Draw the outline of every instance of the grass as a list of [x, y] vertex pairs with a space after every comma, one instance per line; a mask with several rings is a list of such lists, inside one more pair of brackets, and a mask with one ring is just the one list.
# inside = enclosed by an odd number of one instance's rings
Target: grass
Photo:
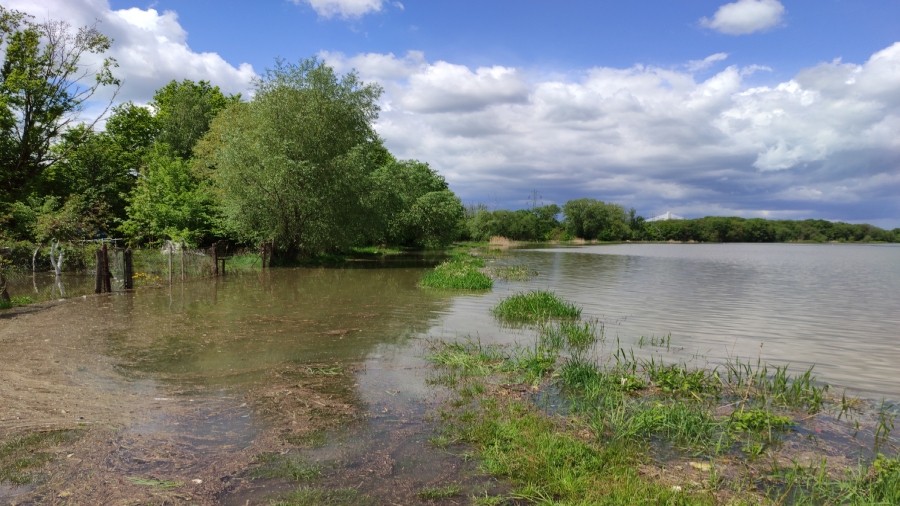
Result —
[[575, 305], [562, 299], [550, 291], [531, 291], [531, 292], [513, 295], [503, 300], [494, 307], [492, 311], [495, 316], [505, 321], [526, 323], [533, 322], [540, 322], [552, 319], [578, 319], [581, 314], [581, 309]]
[[319, 477], [321, 473], [321, 467], [317, 465], [307, 463], [297, 455], [274, 453], [266, 453], [258, 456], [257, 459], [258, 466], [251, 471], [251, 476], [256, 479], [284, 479], [294, 481], [308, 481]]
[[420, 499], [427, 501], [432, 501], [452, 498], [461, 495], [463, 489], [458, 485], [453, 484], [439, 487], [424, 487], [417, 494]]
[[[576, 319], [541, 321], [531, 345], [502, 348], [471, 341], [460, 343], [433, 343], [430, 359], [454, 379], [444, 383], [458, 394], [441, 413], [443, 432], [432, 440], [439, 447], [468, 444], [486, 472], [513, 484], [510, 493], [477, 499], [478, 504], [536, 503], [541, 504], [846, 504], [900, 504], [900, 462], [896, 455], [865, 459], [861, 451], [859, 468], [841, 475], [834, 466], [799, 466], [791, 463], [794, 454], [821, 453], [835, 435], [802, 436], [820, 428], [814, 416], [830, 402], [845, 415], [851, 401], [828, 399], [828, 387], [817, 382], [810, 369], [798, 375], [788, 374], [788, 367], [732, 361], [721, 369], [690, 368], [686, 363], [667, 363], [659, 359], [641, 360], [619, 346], [606, 353], [601, 325]], [[874, 453], [891, 447], [894, 418], [889, 407], [882, 406], [864, 430], [875, 439]], [[671, 349], [671, 336], [645, 342], [665, 353]], [[849, 426], [845, 438], [855, 437]], [[660, 471], [648, 474], [647, 465]]]
[[491, 289], [493, 285], [492, 279], [481, 271], [484, 262], [481, 258], [463, 255], [456, 255], [455, 257], [438, 265], [424, 276], [420, 282], [421, 286], [432, 288], [458, 290], [467, 290], [478, 291]]
[[0, 444], [0, 483], [9, 483], [15, 485], [25, 485], [31, 483], [35, 477], [35, 473], [54, 458], [53, 449], [60, 445], [74, 441], [83, 433], [78, 430], [54, 430], [31, 433], [13, 438]]
[[309, 487], [302, 487], [290, 493], [289, 493], [270, 503], [270, 506], [359, 506], [375, 504], [369, 497], [352, 488], [347, 488], [329, 489]]
[[537, 275], [537, 272], [524, 266], [518, 265], [512, 265], [508, 266], [501, 266], [493, 267], [490, 271], [494, 277], [508, 281], [525, 281], [531, 279]]

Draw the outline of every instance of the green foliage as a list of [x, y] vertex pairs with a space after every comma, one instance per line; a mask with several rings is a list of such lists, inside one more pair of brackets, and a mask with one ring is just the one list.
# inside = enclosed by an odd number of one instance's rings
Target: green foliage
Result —
[[584, 198], [568, 201], [562, 208], [566, 218], [565, 223], [566, 230], [571, 236], [590, 240], [613, 241], [624, 240], [632, 237], [628, 226], [629, 218], [624, 209], [616, 204], [609, 204], [593, 199]]
[[581, 313], [581, 308], [560, 298], [550, 291], [533, 291], [522, 294], [516, 294], [503, 300], [492, 309], [493, 314], [501, 319], [513, 322], [537, 322], [552, 319], [577, 319]]
[[740, 432], [768, 432], [772, 430], [783, 430], [788, 428], [794, 423], [790, 417], [777, 415], [763, 409], [753, 409], [745, 410], [741, 409], [732, 413], [729, 420], [729, 430]]
[[364, 236], [370, 219], [362, 198], [368, 194], [368, 177], [384, 160], [386, 155], [372, 126], [378, 111], [379, 86], [361, 83], [355, 73], [339, 76], [329, 67], [317, 59], [307, 59], [294, 66], [281, 61], [258, 82], [254, 100], [248, 104], [233, 104], [215, 119], [207, 135], [197, 148], [199, 164], [212, 171], [228, 227], [241, 238], [249, 241], [274, 240], [278, 247], [307, 256], [347, 250]]
[[645, 224], [642, 239], [664, 241], [729, 242], [839, 242], [896, 242], [900, 240], [896, 233], [866, 224], [852, 224], [813, 219], [796, 221], [788, 220], [767, 220], [759, 218], [715, 217], [710, 216], [696, 219], [659, 221]]
[[366, 198], [374, 222], [371, 231], [370, 240], [384, 244], [423, 247], [444, 247], [458, 237], [458, 225], [463, 215], [462, 202], [449, 190], [444, 178], [426, 164], [416, 161], [398, 161], [390, 159], [371, 174], [372, 193]]
[[426, 274], [420, 282], [421, 286], [433, 288], [460, 290], [488, 290], [492, 288], [493, 282], [490, 277], [483, 273], [474, 262], [464, 259], [451, 259], [440, 264]]
[[212, 193], [205, 182], [195, 176], [187, 162], [170, 154], [164, 146], [157, 145], [149, 154], [128, 208], [129, 217], [120, 228], [131, 239], [138, 242], [155, 242], [170, 239], [196, 245], [212, 234], [217, 219], [215, 201]]
[[225, 108], [240, 101], [240, 95], [225, 96], [220, 89], [207, 81], [196, 82], [186, 79], [180, 82], [174, 80], [156, 91], [151, 104], [156, 111], [155, 125], [158, 130], [156, 140], [169, 146], [172, 150], [173, 154], [183, 159], [190, 158], [195, 145], [208, 130], [213, 119]]
[[485, 241], [494, 236], [502, 236], [513, 240], [528, 241], [543, 241], [553, 238], [554, 231], [558, 230], [560, 226], [556, 216], [561, 212], [559, 206], [552, 204], [548, 205], [513, 211], [503, 210], [489, 211], [485, 206], [481, 206], [468, 209], [466, 217], [466, 231], [472, 240]]
[[696, 396], [717, 394], [721, 388], [718, 376], [714, 373], [702, 369], [690, 370], [685, 366], [673, 364], [668, 365], [658, 364], [653, 360], [645, 364], [649, 376], [656, 386], [666, 392]]
[[[0, 77], [0, 204], [22, 200], [32, 191], [44, 171], [59, 159], [60, 153], [51, 150], [54, 141], [77, 121], [84, 121], [78, 114], [100, 89], [107, 86], [117, 88], [120, 82], [111, 75], [116, 61], [101, 56], [111, 48], [112, 41], [92, 26], [83, 27], [74, 32], [66, 21], [49, 20], [37, 23], [23, 13], [0, 6], [0, 40], [4, 45], [4, 60]], [[88, 69], [83, 60], [100, 58], [99, 62]]]

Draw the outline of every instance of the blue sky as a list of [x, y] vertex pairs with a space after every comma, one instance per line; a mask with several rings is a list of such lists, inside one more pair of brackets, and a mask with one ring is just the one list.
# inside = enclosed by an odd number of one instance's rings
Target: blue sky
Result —
[[519, 209], [535, 191], [546, 204], [584, 196], [617, 203], [648, 217], [669, 211], [688, 217], [719, 215], [797, 219], [814, 218], [872, 223], [887, 228], [900, 227], [900, 2], [893, 0], [657, 0], [649, 1], [451, 0], [287, 0], [247, 1], [0, 0], [3, 5], [35, 14], [38, 19], [63, 18], [77, 25], [99, 20], [99, 27], [117, 40], [113, 51], [125, 82], [118, 99], [146, 103], [156, 89], [172, 79], [206, 79], [230, 92], [250, 94], [253, 79], [280, 57], [293, 61], [319, 55], [341, 72], [356, 68], [363, 79], [383, 85], [382, 112], [376, 127], [395, 156], [423, 160], [443, 174], [464, 203]]

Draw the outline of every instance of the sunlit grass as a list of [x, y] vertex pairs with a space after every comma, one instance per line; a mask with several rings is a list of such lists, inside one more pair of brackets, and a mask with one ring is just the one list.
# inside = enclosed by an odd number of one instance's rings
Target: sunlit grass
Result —
[[459, 290], [469, 290], [478, 291], [491, 289], [493, 285], [492, 279], [480, 270], [480, 262], [466, 259], [453, 259], [441, 263], [432, 270], [425, 274], [420, 283], [424, 287]]
[[494, 315], [503, 320], [514, 322], [538, 322], [550, 319], [578, 319], [581, 314], [581, 309], [575, 305], [562, 299], [550, 291], [531, 291], [531, 292], [513, 295], [503, 300], [494, 307], [492, 311]]

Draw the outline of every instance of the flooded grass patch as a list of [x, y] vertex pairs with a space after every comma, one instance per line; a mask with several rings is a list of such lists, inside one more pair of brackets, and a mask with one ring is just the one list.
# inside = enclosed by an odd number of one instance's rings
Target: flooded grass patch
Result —
[[83, 432], [79, 430], [51, 430], [31, 433], [14, 437], [0, 444], [0, 483], [6, 483], [18, 486], [25, 485], [32, 483], [43, 466], [55, 458], [54, 449], [63, 444], [72, 442], [79, 438]]
[[457, 254], [451, 259], [440, 264], [425, 274], [420, 282], [421, 286], [432, 288], [459, 290], [469, 290], [478, 291], [491, 289], [493, 285], [492, 279], [481, 270], [484, 266], [483, 259], [469, 255]]
[[347, 488], [331, 489], [311, 487], [302, 487], [269, 503], [270, 506], [362, 506], [373, 505], [376, 503], [372, 499], [353, 488]]
[[522, 323], [539, 322], [551, 319], [578, 319], [581, 314], [581, 308], [572, 303], [566, 301], [549, 291], [532, 291], [513, 295], [501, 301], [492, 309], [493, 314], [502, 320]]
[[[786, 368], [732, 361], [722, 369], [693, 368], [683, 363], [667, 363], [659, 359], [641, 360], [622, 348], [606, 351], [601, 327], [575, 319], [538, 326], [533, 345], [501, 348], [479, 344], [435, 343], [429, 359], [454, 375], [455, 398], [447, 402], [442, 412], [443, 429], [432, 444], [446, 447], [462, 443], [471, 447], [486, 472], [514, 483], [511, 493], [484, 502], [524, 501], [529, 503], [628, 504], [844, 504], [896, 504], [900, 497], [900, 468], [891, 412], [883, 407], [860, 424], [839, 421], [856, 402], [831, 398], [809, 370], [793, 376]], [[867, 439], [855, 439], [857, 433], [867, 433]], [[864, 440], [875, 445], [865, 449]]]

